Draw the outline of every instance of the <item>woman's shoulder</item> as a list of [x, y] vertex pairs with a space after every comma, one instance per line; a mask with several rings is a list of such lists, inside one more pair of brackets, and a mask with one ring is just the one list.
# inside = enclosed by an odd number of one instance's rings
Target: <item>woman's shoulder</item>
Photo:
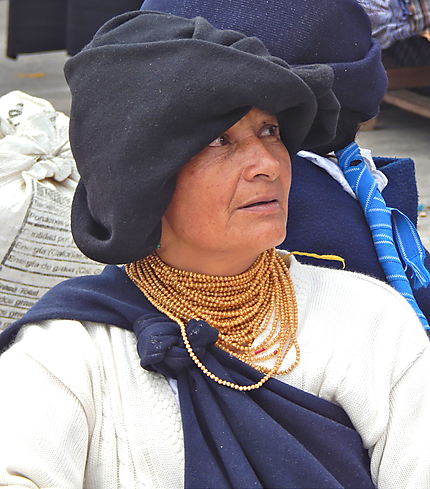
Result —
[[393, 302], [398, 304], [402, 307], [407, 304], [403, 297], [394, 289], [386, 283], [378, 279], [366, 274], [324, 266], [312, 265], [300, 263], [293, 255], [288, 256], [288, 252], [279, 252], [288, 257], [290, 261], [290, 271], [293, 281], [297, 287], [301, 287], [305, 286], [317, 289], [328, 294], [337, 294], [343, 290], [342, 297], [345, 300], [352, 300], [356, 301], [366, 299], [372, 303], [375, 299]]
[[[14, 342], [5, 353], [20, 353], [25, 354], [43, 363], [50, 362], [63, 364], [80, 362], [84, 361], [88, 363], [93, 359], [96, 351], [96, 346], [92, 334], [85, 324], [79, 321], [59, 319], [52, 319], [43, 321], [36, 323], [32, 323], [22, 326], [16, 337]], [[101, 324], [94, 324], [94, 328], [108, 328], [109, 326]]]
[[345, 344], [350, 343], [352, 348], [359, 344], [366, 348], [380, 340], [386, 349], [396, 349], [399, 341], [405, 343], [410, 351], [411, 357], [429, 346], [428, 338], [416, 314], [404, 298], [389, 285], [372, 277], [358, 273], [310, 265], [301, 264], [291, 255], [290, 260], [290, 272], [296, 293], [299, 311], [304, 327], [312, 332], [312, 336], [318, 336], [318, 330], [322, 335], [340, 337]]
[[297, 297], [299, 324], [299, 342], [302, 352], [302, 364], [304, 372], [299, 368], [296, 375], [301, 374], [307, 390], [330, 400], [338, 400], [348, 392], [359, 392], [357, 385], [361, 385], [362, 405], [366, 404], [373, 391], [385, 389], [387, 393], [418, 360], [430, 351], [430, 344], [421, 323], [412, 308], [400, 294], [385, 283], [368, 276], [352, 272], [302, 264], [291, 256], [290, 271]]
[[83, 323], [78, 321], [54, 319], [23, 326], [19, 332], [14, 342], [0, 357], [0, 375], [4, 368], [18, 370], [22, 364], [30, 364], [45, 371], [47, 377], [61, 384], [75, 395], [79, 400], [87, 399], [90, 403], [90, 398], [97, 397], [102, 386], [106, 360], [104, 354], [112, 349], [112, 329], [116, 329], [115, 336], [125, 343], [129, 341], [128, 337], [131, 333], [116, 327], [100, 323]]

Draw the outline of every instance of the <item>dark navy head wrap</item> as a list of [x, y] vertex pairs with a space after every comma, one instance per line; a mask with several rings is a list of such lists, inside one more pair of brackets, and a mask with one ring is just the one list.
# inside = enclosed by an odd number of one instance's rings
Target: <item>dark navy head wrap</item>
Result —
[[334, 81], [333, 90], [341, 105], [340, 122], [336, 139], [330, 145], [321, 145], [317, 152], [324, 152], [339, 148], [350, 143], [354, 136], [359, 122], [367, 120], [376, 115], [387, 88], [387, 78], [381, 59], [380, 45], [371, 36], [371, 25], [368, 16], [356, 0], [303, 0], [299, 1], [287, 0], [193, 0], [144, 0], [141, 10], [157, 10], [187, 17], [202, 16], [218, 28], [237, 30], [249, 36], [255, 36], [261, 39], [271, 54], [281, 58], [292, 65], [319, 63], [326, 63], [334, 69]]
[[131, 12], [115, 18], [104, 25], [85, 49], [66, 63], [65, 72], [72, 94], [70, 141], [81, 179], [76, 191], [72, 208], [72, 232], [79, 249], [92, 259], [106, 263], [127, 263], [141, 258], [152, 252], [160, 241], [161, 219], [171, 199], [178, 171], [208, 144], [243, 117], [253, 106], [277, 115], [284, 143], [292, 155], [301, 148], [311, 148], [331, 140], [334, 135], [339, 106], [331, 90], [333, 75], [329, 66], [290, 68], [285, 61], [271, 56], [260, 40], [232, 31], [216, 29], [203, 18], [190, 20], [166, 14], [150, 12]]

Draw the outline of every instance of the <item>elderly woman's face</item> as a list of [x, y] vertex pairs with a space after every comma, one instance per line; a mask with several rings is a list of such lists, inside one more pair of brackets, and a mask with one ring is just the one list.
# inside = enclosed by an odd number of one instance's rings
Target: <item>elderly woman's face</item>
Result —
[[275, 116], [254, 108], [238, 122], [204, 149], [183, 167], [178, 176], [175, 191], [170, 204], [163, 218], [162, 248], [165, 244], [193, 249], [197, 252], [203, 250], [215, 252], [236, 252], [241, 249], [259, 253], [282, 242], [285, 237], [289, 193], [291, 178], [291, 164], [289, 154], [280, 138], [278, 123]]

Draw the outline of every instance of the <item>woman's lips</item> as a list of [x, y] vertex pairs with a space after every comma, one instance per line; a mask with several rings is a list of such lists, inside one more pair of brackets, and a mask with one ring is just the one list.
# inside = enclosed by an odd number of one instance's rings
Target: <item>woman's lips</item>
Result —
[[239, 210], [242, 210], [252, 212], [272, 212], [280, 210], [281, 207], [279, 202], [276, 198], [272, 200], [266, 201], [261, 201], [255, 202], [239, 208]]

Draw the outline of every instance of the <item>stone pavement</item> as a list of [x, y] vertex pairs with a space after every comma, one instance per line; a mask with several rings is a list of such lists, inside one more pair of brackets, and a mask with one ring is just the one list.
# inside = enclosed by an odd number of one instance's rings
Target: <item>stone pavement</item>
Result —
[[[391, 106], [384, 106], [377, 123], [376, 130], [360, 133], [359, 140], [361, 146], [371, 148], [375, 156], [396, 156], [411, 157], [415, 161], [420, 200], [429, 217], [421, 217], [419, 223], [419, 229], [427, 248], [430, 247], [430, 120], [403, 111]], [[47, 99], [59, 111], [69, 114], [70, 100], [67, 85], [63, 76], [62, 67], [67, 58], [66, 54], [62, 52], [46, 53], [20, 56], [17, 60], [6, 59], [7, 0], [0, 0], [0, 96], [5, 94], [12, 90], [20, 90], [35, 96]]]

